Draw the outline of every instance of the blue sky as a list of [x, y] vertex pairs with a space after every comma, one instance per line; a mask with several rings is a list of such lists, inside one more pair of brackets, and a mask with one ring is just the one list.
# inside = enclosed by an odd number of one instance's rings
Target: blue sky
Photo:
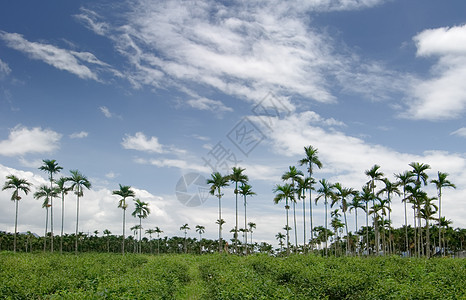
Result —
[[[182, 175], [195, 172], [208, 178], [213, 169], [204, 163], [222, 146], [230, 160], [221, 165], [231, 168], [235, 159], [244, 168], [257, 195], [248, 203], [250, 221], [257, 222], [256, 239], [272, 242], [285, 223], [283, 205], [273, 205], [273, 186], [280, 182], [280, 175], [304, 156], [303, 146], [316, 146], [324, 166], [315, 176], [358, 189], [367, 181], [364, 172], [377, 162], [388, 178], [407, 169], [410, 162], [417, 161], [432, 165], [429, 176], [434, 177], [438, 171], [448, 172], [457, 189], [445, 192], [442, 209], [455, 227], [464, 227], [466, 176], [466, 125], [464, 121], [466, 110], [466, 3], [462, 1], [311, 0], [261, 3], [198, 1], [194, 3], [127, 1], [116, 4], [111, 1], [51, 1], [44, 3], [29, 1], [8, 1], [0, 3], [0, 174], [2, 178], [11, 173], [26, 177], [37, 185], [45, 182], [47, 175], [37, 170], [43, 159], [56, 159], [67, 176], [70, 169], [78, 169], [91, 180], [94, 188], [83, 197], [81, 231], [108, 230], [120, 235], [121, 212], [111, 191], [117, 189], [119, 183], [134, 187], [139, 198], [150, 203], [153, 212], [147, 220], [146, 228], [159, 226], [169, 235], [181, 234], [178, 228], [183, 224], [207, 226], [206, 237], [216, 238], [217, 201], [212, 196], [202, 206], [186, 207], [175, 196], [175, 186]], [[19, 229], [42, 232], [44, 215], [39, 202], [28, 195], [20, 205]], [[0, 215], [1, 230], [13, 230], [14, 204], [7, 204], [9, 193], [1, 192], [0, 198], [5, 204]], [[232, 188], [225, 190], [224, 204], [225, 228], [234, 228], [234, 198]], [[75, 198], [68, 195], [66, 231], [73, 232]], [[394, 226], [401, 226], [403, 212], [400, 199], [393, 203]], [[314, 223], [323, 224], [323, 204], [316, 207]], [[255, 133], [249, 140], [238, 140], [241, 129]], [[260, 108], [280, 107], [277, 115], [264, 114]], [[427, 188], [430, 195], [435, 197], [435, 189]]]

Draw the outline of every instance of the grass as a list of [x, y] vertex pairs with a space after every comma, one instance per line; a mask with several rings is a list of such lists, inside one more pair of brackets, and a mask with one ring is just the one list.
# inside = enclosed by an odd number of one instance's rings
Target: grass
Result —
[[124, 256], [116, 254], [81, 254], [77, 256], [69, 254], [31, 254], [4, 252], [0, 254], [0, 299], [435, 299], [466, 299], [466, 261], [462, 259], [427, 259], [389, 257], [359, 258], [355, 257], [327, 258], [297, 255], [286, 258], [279, 258], [260, 255], [241, 257], [230, 255], [165, 255], [157, 256], [128, 254]]

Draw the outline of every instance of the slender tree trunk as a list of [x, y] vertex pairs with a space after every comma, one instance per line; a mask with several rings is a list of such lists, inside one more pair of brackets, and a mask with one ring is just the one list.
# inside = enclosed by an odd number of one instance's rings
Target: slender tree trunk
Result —
[[429, 258], [430, 258], [430, 233], [429, 222], [427, 218], [426, 221], [426, 257]]
[[43, 251], [46, 252], [46, 246], [48, 226], [48, 206], [46, 209], [46, 222], [45, 227], [44, 242], [44, 247]]
[[327, 196], [325, 196], [325, 254], [327, 258], [328, 256], [328, 222], [328, 205]]
[[408, 256], [411, 256], [409, 249], [408, 235], [407, 212], [407, 205], [406, 200], [405, 191], [403, 191], [404, 207], [405, 226], [405, 242], [406, 252]]
[[125, 205], [125, 201], [123, 201], [123, 226], [122, 231], [123, 235], [122, 246], [122, 253], [124, 256], [125, 252], [125, 214], [126, 210]]
[[[246, 195], [244, 195], [244, 228], [246, 231], [247, 225], [247, 214], [246, 216], [247, 210], [247, 206]], [[247, 245], [247, 237], [245, 234], [243, 240], [245, 247], [245, 251], [246, 255], [248, 254]]]
[[221, 206], [221, 196], [220, 189], [218, 189], [219, 208], [219, 253], [223, 252], [222, 251], [222, 223]]
[[65, 203], [64, 202], [64, 195], [62, 192], [62, 199], [61, 216], [61, 226], [60, 243], [60, 251], [61, 255], [63, 251], [63, 241], [64, 223], [64, 207]]
[[414, 254], [419, 257], [418, 242], [417, 235], [418, 237], [417, 227], [416, 212], [416, 208], [414, 205], [413, 209], [414, 213], [413, 214], [414, 232]]
[[288, 203], [288, 199], [286, 199], [286, 223], [287, 239], [287, 253], [288, 257], [290, 253], [289, 244], [289, 221], [288, 212], [289, 208]]
[[75, 254], [78, 254], [78, 238], [79, 220], [79, 195], [80, 191], [78, 186], [77, 204], [76, 215], [77, 213], [76, 221], [76, 225], [75, 248]]
[[368, 203], [366, 200], [366, 212], [365, 210], [366, 216], [366, 253], [367, 251], [366, 255], [370, 255], [369, 248], [369, 236], [368, 227], [369, 229], [368, 224]]
[[[355, 234], [357, 234], [357, 237], [358, 243], [360, 242], [359, 235], [357, 233], [358, 229], [358, 225], [357, 221], [358, 223], [357, 210], [357, 206], [355, 209]], [[361, 251], [358, 251], [357, 255], [359, 256], [360, 254], [359, 252]], [[356, 247], [355, 245], [355, 253], [356, 251], [357, 245]]]
[[295, 243], [295, 252], [299, 250], [297, 250], [298, 248], [297, 234], [297, 230], [296, 213], [296, 201], [293, 201], [293, 209], [294, 223], [294, 227]]
[[53, 253], [54, 248], [54, 242], [53, 225], [53, 198], [51, 195], [50, 200], [50, 213], [51, 231], [51, 253]]
[[349, 238], [347, 222], [346, 211], [344, 211], [345, 226], [346, 234], [346, 249], [345, 254], [346, 256], [349, 250]]
[[237, 255], [238, 251], [238, 182], [235, 182], [235, 221], [234, 244], [234, 250]]
[[312, 195], [311, 188], [309, 188], [310, 202], [309, 206], [310, 210], [309, 215], [310, 213], [310, 218], [311, 238], [310, 246], [312, 251], [313, 239], [314, 241], [313, 232], [313, 217], [312, 200]]
[[[304, 197], [302, 198], [303, 200], [303, 239], [304, 251], [305, 253], [307, 252], [306, 241], [306, 219], [305, 202], [305, 189], [303, 189]], [[310, 245], [312, 244], [312, 241], [311, 242]], [[312, 232], [311, 235], [312, 236]]]
[[[442, 254], [441, 232], [442, 230], [443, 229], [441, 225], [441, 216], [442, 218], [441, 211], [441, 198], [442, 194], [441, 189], [440, 187], [438, 192], [439, 208], [439, 223], [438, 227], [439, 233], [439, 248]], [[444, 256], [444, 253], [441, 255]]]
[[142, 235], [142, 220], [140, 216], [139, 218], [140, 223], [139, 226], [140, 224], [139, 231], [139, 252], [141, 255], [142, 251], [141, 241]]
[[14, 253], [16, 252], [17, 242], [17, 227], [18, 211], [18, 204], [19, 200], [16, 199], [15, 202], [15, 223], [14, 240]]

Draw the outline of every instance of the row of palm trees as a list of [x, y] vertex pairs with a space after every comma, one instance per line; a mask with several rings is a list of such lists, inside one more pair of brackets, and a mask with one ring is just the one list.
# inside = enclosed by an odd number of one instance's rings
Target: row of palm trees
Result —
[[[320, 199], [324, 199], [325, 215], [324, 227], [319, 229], [325, 234], [323, 245], [326, 255], [328, 255], [328, 205], [332, 208], [337, 205], [336, 209], [331, 212], [331, 224], [336, 235], [339, 227], [344, 227], [346, 235], [346, 251], [350, 250], [350, 233], [348, 227], [347, 212], [355, 211], [356, 232], [358, 231], [357, 218], [358, 208], [366, 213], [366, 228], [368, 228], [368, 216], [373, 214], [373, 227], [375, 234], [375, 242], [371, 250], [368, 229], [366, 234], [365, 252], [382, 253], [392, 253], [393, 247], [391, 237], [391, 203], [395, 195], [401, 196], [404, 204], [405, 224], [405, 251], [408, 252], [412, 248], [418, 256], [424, 255], [430, 258], [431, 252], [429, 225], [431, 220], [438, 220], [438, 244], [440, 251], [446, 247], [442, 243], [442, 229], [446, 220], [441, 211], [442, 189], [449, 187], [456, 188], [447, 178], [447, 173], [437, 172], [438, 178], [429, 181], [437, 188], [437, 197], [429, 197], [422, 187], [429, 183], [426, 170], [430, 169], [430, 165], [417, 162], [413, 162], [408, 165], [413, 169], [395, 175], [397, 181], [392, 183], [380, 170], [380, 166], [375, 165], [370, 169], [365, 171], [365, 175], [369, 178], [360, 191], [342, 186], [339, 182], [332, 184], [325, 179], [319, 180], [320, 187], [316, 190], [318, 195], [315, 200], [316, 205]], [[303, 200], [303, 226], [304, 239], [303, 252], [307, 250], [315, 242], [312, 211], [312, 192], [315, 188], [316, 181], [312, 176], [314, 167], [322, 168], [322, 164], [318, 157], [318, 150], [312, 146], [304, 147], [305, 155], [298, 163], [307, 166], [309, 177], [304, 176], [303, 172], [292, 166], [282, 176], [283, 184], [277, 184], [274, 188], [275, 197], [274, 204], [285, 201], [286, 219], [286, 238], [287, 254], [290, 253], [290, 241], [289, 210], [293, 204], [294, 237], [294, 248], [297, 249], [298, 245], [296, 218], [296, 204], [298, 200]], [[412, 204], [415, 232], [413, 247], [410, 246], [408, 240], [407, 203]], [[310, 239], [311, 244], [307, 245], [306, 234], [307, 233], [305, 207], [306, 190], [309, 191]], [[384, 233], [381, 237], [379, 230], [385, 230], [387, 226], [389, 239], [387, 246]], [[425, 220], [425, 246], [424, 244], [421, 220]], [[382, 188], [376, 191], [376, 187], [379, 182], [383, 184]], [[343, 223], [339, 220], [343, 212]], [[437, 200], [439, 201], [438, 206], [433, 203]], [[438, 211], [438, 218], [434, 217]], [[382, 238], [382, 245], [379, 244]]]

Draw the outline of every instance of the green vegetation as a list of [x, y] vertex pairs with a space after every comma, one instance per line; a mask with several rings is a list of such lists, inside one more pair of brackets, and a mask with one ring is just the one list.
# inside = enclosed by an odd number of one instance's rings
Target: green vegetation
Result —
[[264, 255], [238, 256], [225, 254], [201, 255], [164, 255], [156, 256], [136, 254], [128, 254], [124, 256], [116, 254], [94, 253], [75, 255], [67, 254], [63, 255], [47, 253], [41, 254], [2, 252], [0, 256], [0, 299], [175, 299], [434, 299], [461, 299], [466, 293], [466, 261], [462, 259], [439, 258], [435, 259], [387, 257], [333, 257], [327, 258], [311, 255], [293, 255], [289, 257], [275, 257]]

